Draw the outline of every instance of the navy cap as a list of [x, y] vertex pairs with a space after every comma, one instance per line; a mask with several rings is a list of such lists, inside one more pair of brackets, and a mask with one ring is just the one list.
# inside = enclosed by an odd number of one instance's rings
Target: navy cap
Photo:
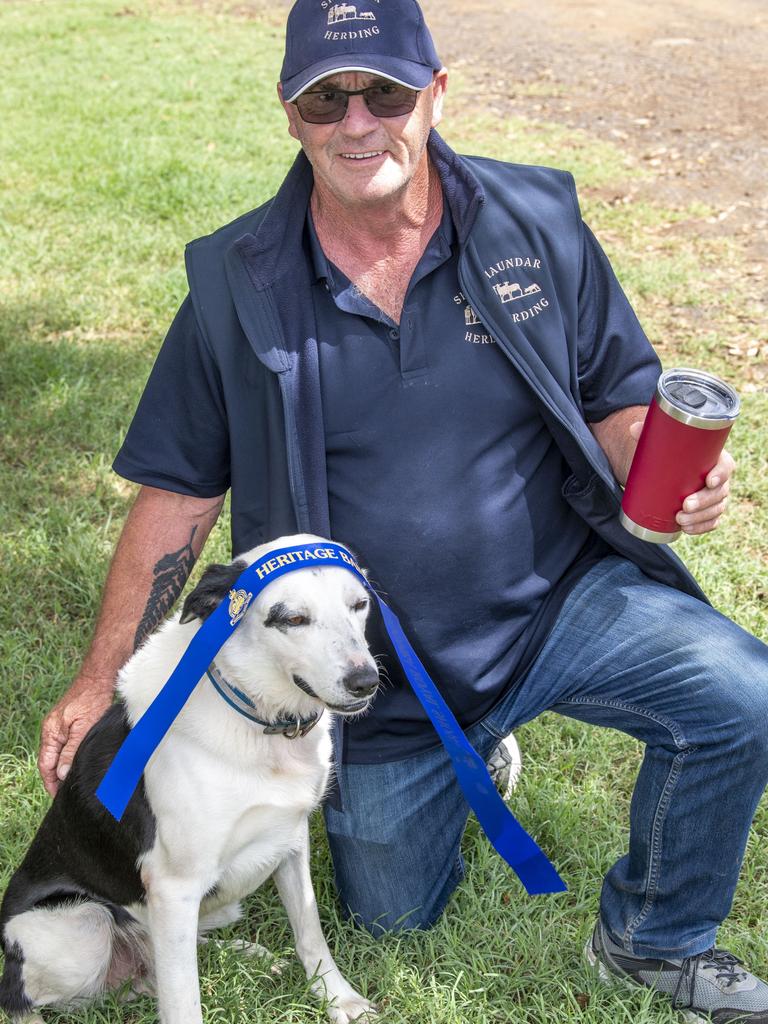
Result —
[[285, 55], [280, 77], [284, 99], [289, 102], [321, 79], [340, 71], [364, 71], [379, 75], [414, 89], [423, 89], [432, 82], [433, 73], [442, 67], [417, 0], [355, 0], [354, 4], [339, 0], [297, 0], [289, 14], [287, 23]]

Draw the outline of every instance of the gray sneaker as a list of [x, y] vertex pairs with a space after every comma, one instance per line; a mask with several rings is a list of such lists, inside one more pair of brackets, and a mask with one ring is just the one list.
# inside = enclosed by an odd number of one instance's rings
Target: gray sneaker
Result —
[[588, 961], [598, 969], [602, 980], [619, 980], [648, 987], [670, 996], [674, 1009], [681, 1010], [685, 1020], [694, 1024], [768, 1024], [768, 985], [747, 971], [736, 957], [724, 950], [713, 948], [703, 953], [683, 959], [665, 958], [646, 958], [631, 955], [613, 941], [599, 920], [585, 950]]
[[504, 800], [508, 800], [518, 781], [522, 771], [522, 762], [520, 750], [514, 735], [510, 734], [499, 742], [491, 754], [487, 764], [488, 771], [499, 792]]

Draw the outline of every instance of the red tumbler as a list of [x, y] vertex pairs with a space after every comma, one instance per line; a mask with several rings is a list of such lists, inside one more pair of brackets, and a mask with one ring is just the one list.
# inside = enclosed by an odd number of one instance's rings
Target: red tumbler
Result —
[[678, 538], [681, 532], [675, 518], [687, 496], [701, 489], [709, 472], [717, 462], [731, 427], [739, 412], [740, 398], [729, 385], [711, 374], [686, 368], [665, 371], [659, 379], [631, 465], [622, 502], [621, 523], [633, 535], [654, 543], [668, 543]]

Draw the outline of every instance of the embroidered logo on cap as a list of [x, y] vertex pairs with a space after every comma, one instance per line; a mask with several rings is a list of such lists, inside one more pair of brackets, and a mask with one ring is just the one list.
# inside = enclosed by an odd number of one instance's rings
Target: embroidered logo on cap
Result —
[[341, 3], [336, 3], [328, 10], [327, 25], [333, 25], [348, 21], [366, 21], [371, 22], [376, 20], [375, 14], [370, 11], [358, 11], [357, 7], [353, 5]]

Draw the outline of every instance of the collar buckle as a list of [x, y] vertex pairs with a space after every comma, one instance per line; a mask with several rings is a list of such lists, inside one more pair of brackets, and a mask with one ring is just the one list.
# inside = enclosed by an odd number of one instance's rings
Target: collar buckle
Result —
[[268, 726], [264, 730], [265, 734], [281, 734], [287, 739], [291, 740], [304, 737], [312, 730], [319, 720], [320, 714], [310, 719], [303, 719], [296, 717], [293, 723], [278, 722]]

